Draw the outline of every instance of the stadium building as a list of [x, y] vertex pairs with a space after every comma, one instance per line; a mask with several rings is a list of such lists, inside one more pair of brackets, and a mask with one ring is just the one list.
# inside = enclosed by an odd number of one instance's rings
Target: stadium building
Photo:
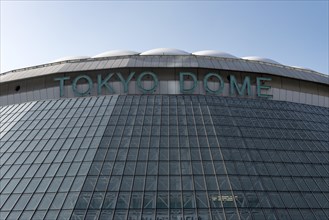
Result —
[[329, 219], [329, 76], [308, 69], [283, 65], [273, 60], [257, 57], [240, 58], [219, 51], [202, 51], [191, 53], [175, 49], [160, 48], [140, 53], [132, 51], [111, 51], [92, 57], [68, 57], [46, 64], [10, 71], [0, 75], [1, 150], [0, 157], [0, 219], [52, 219], [179, 220], [292, 219]]

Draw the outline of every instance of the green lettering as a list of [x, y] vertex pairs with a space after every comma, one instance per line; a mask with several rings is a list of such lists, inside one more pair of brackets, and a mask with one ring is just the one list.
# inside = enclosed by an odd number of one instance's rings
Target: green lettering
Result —
[[[152, 72], [143, 72], [142, 75], [141, 73], [137, 79], [137, 85], [140, 90], [144, 93], [154, 93], [154, 92], [158, 85], [158, 79], [156, 75]], [[144, 76], [148, 76], [147, 75], [151, 76], [153, 80], [153, 86], [151, 88], [147, 89], [142, 86], [142, 82], [141, 81]]]
[[112, 74], [108, 74], [107, 77], [103, 80], [102, 81], [102, 77], [100, 73], [97, 77], [98, 82], [97, 89], [98, 95], [100, 95], [101, 94], [102, 86], [105, 86], [108, 90], [111, 93], [115, 93], [114, 89], [109, 85], [111, 84], [108, 84], [108, 82], [114, 74], [115, 73], [110, 73]]
[[124, 87], [124, 92], [127, 93], [128, 93], [128, 85], [133, 76], [134, 76], [135, 72], [131, 72], [130, 75], [129, 75], [127, 80], [124, 79], [121, 73], [116, 73], [118, 77], [122, 83]]
[[64, 95], [64, 82], [65, 80], [69, 80], [71, 78], [69, 77], [61, 77], [53, 79], [56, 81], [60, 81], [60, 97], [63, 97]]
[[274, 97], [272, 95], [264, 94], [261, 93], [261, 89], [268, 90], [272, 87], [270, 86], [263, 85], [264, 81], [269, 81], [273, 80], [271, 78], [257, 77], [256, 80], [257, 92], [257, 96], [259, 97], [270, 98]]
[[251, 95], [251, 90], [250, 77], [248, 76], [245, 77], [244, 81], [242, 86], [240, 88], [236, 80], [235, 76], [231, 75], [230, 76], [230, 95], [234, 96], [233, 95], [235, 94], [234, 89], [236, 89], [236, 90], [240, 96], [243, 96], [245, 93], [247, 88], [247, 95]]
[[[180, 79], [180, 92], [183, 93], [193, 93], [197, 86], [197, 79], [195, 75], [189, 72], [181, 72], [179, 73]], [[191, 88], [187, 89], [185, 89], [184, 82], [184, 76], [190, 76], [192, 78], [193, 82], [193, 86]]]
[[[89, 76], [85, 75], [80, 75], [82, 76], [79, 76], [74, 79], [72, 84], [72, 88], [75, 94], [79, 96], [84, 96], [88, 94], [90, 94], [91, 88], [92, 90], [92, 84], [93, 86], [92, 80]], [[77, 87], [77, 82], [81, 79], [83, 79], [87, 81], [88, 82], [88, 86], [87, 90], [83, 92], [78, 90]]]
[[[207, 93], [213, 94], [217, 94], [218, 95], [222, 93], [224, 88], [224, 82], [222, 78], [222, 77], [217, 74], [213, 73], [208, 73], [204, 78], [204, 87]], [[219, 82], [219, 86], [217, 90], [213, 90], [209, 88], [208, 83], [208, 79], [211, 77], [215, 77], [217, 78]]]

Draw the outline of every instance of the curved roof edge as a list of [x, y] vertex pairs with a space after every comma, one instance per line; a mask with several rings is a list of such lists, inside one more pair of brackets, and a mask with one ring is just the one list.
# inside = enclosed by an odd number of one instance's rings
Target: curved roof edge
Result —
[[58, 59], [52, 61], [49, 63], [59, 62], [73, 60], [88, 59], [92, 57], [86, 56], [64, 56], [66, 57], [62, 57]]
[[303, 67], [297, 66], [291, 66], [291, 67], [304, 70], [315, 71], [312, 69]]
[[171, 48], [155, 48], [157, 49], [152, 49], [141, 53], [140, 55], [171, 55], [189, 55], [191, 54], [187, 52], [182, 50]]
[[242, 59], [256, 61], [266, 62], [269, 63], [282, 65], [282, 64], [274, 60], [267, 58], [260, 57], [256, 56], [249, 56], [245, 57], [242, 57]]
[[198, 51], [191, 53], [181, 50], [173, 48], [155, 48], [157, 49], [152, 49], [141, 53], [139, 52], [128, 50], [112, 50], [101, 53], [96, 55], [92, 57], [88, 56], [68, 56], [57, 59], [50, 62], [46, 64], [16, 69], [0, 73], [1, 76], [10, 72], [15, 72], [24, 70], [29, 69], [34, 69], [40, 67], [44, 67], [52, 64], [53, 63], [74, 62], [77, 60], [83, 60], [87, 59], [92, 61], [92, 59], [112, 57], [132, 56], [137, 55], [145, 56], [149, 55], [152, 56], [172, 55], [176, 56], [177, 55], [183, 56], [186, 55], [190, 55], [211, 57], [226, 58], [233, 59], [254, 61], [258, 62], [271, 64], [288, 67], [288, 68], [293, 69], [303, 70], [310, 71], [315, 73], [322, 74], [309, 68], [294, 66], [284, 65], [274, 60], [267, 58], [256, 56], [248, 56], [240, 58], [228, 53], [222, 51], [212, 50], [206, 50]]
[[94, 56], [92, 58], [110, 57], [119, 56], [123, 56], [136, 55], [140, 54], [139, 52], [127, 50], [109, 50], [111, 51], [107, 51]]
[[202, 56], [218, 57], [225, 58], [230, 58], [239, 59], [239, 58], [228, 53], [220, 51], [212, 50], [203, 50], [201, 51], [194, 52], [192, 53], [193, 55]]
[[237, 58], [232, 58], [228, 59], [224, 57], [215, 57], [192, 55], [173, 55], [169, 60], [166, 56], [158, 55], [152, 55], [157, 58], [150, 60], [143, 56], [137, 55], [131, 55], [127, 56], [123, 56], [99, 58], [95, 58], [77, 57], [80, 59], [59, 61], [53, 63], [49, 63], [10, 71], [0, 74], [0, 83], [19, 80], [58, 73], [64, 73], [82, 71], [89, 71], [105, 69], [125, 68], [148, 67], [158, 68], [169, 67], [194, 68], [206, 68], [223, 70], [242, 71], [268, 74], [313, 82], [322, 84], [329, 85], [329, 76], [315, 71], [303, 68], [298, 68], [290, 66], [286, 66], [281, 64], [271, 63], [258, 60], [255, 61]]

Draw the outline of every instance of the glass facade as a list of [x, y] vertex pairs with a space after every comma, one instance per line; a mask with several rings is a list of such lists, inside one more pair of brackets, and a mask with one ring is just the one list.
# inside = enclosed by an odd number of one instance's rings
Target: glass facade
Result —
[[271, 219], [329, 219], [329, 108], [294, 103], [266, 100], [196, 95], [119, 95], [38, 101], [1, 107], [0, 209], [1, 219], [88, 219], [170, 220]]

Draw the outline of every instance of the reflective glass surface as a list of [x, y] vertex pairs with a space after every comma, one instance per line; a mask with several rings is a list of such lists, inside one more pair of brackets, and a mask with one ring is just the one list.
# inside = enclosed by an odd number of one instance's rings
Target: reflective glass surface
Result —
[[125, 95], [40, 101], [1, 107], [1, 126], [0, 219], [164, 219], [214, 220], [221, 219], [329, 219], [329, 116], [327, 108], [278, 101], [187, 95]]

